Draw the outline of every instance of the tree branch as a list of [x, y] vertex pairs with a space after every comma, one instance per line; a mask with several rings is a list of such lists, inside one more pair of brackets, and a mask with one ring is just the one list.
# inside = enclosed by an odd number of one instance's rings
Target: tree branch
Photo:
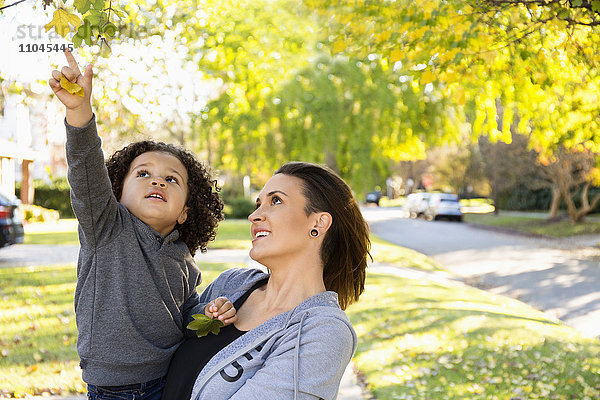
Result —
[[0, 7], [0, 11], [10, 7], [14, 6], [23, 2], [27, 0], [20, 0], [16, 2], [8, 5], [6, 6]]
[[595, 18], [599, 13], [593, 9], [591, 1], [583, 0], [581, 5], [577, 6], [573, 6], [572, 1], [568, 0], [563, 2], [559, 0], [484, 0], [484, 4], [496, 6], [505, 6], [512, 7], [521, 5], [525, 6], [528, 10], [530, 5], [536, 5], [544, 8], [552, 13], [552, 9], [548, 7], [553, 4], [555, 4], [566, 10], [570, 9], [575, 10], [586, 10], [586, 14], [589, 18], [589, 22], [584, 19], [574, 19], [568, 16], [562, 17], [557, 14], [546, 20], [555, 19], [562, 20], [572, 25], [579, 25], [592, 27], [600, 25], [600, 20]]

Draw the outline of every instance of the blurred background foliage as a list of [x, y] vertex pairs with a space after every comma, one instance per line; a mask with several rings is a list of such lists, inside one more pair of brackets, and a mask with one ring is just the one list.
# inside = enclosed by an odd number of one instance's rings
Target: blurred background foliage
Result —
[[[549, 209], [553, 204], [567, 208], [574, 221], [594, 209], [600, 197], [588, 188], [600, 185], [598, 168], [599, 136], [598, 16], [600, 2], [576, 0], [567, 2], [527, 1], [416, 1], [242, 0], [143, 0], [105, 3], [106, 20], [97, 15], [101, 4], [91, 3], [90, 10], [80, 13], [82, 1], [68, 11], [99, 23], [97, 42], [91, 47], [84, 41], [79, 55], [95, 62], [97, 74], [94, 99], [101, 131], [109, 151], [144, 136], [177, 142], [194, 150], [216, 170], [224, 187], [251, 175], [253, 188], [259, 188], [277, 167], [286, 161], [299, 159], [328, 164], [350, 183], [359, 198], [377, 186], [385, 187], [388, 176], [417, 180], [418, 160], [429, 160], [425, 171], [436, 176], [436, 187], [491, 196], [498, 202], [518, 186], [550, 194]], [[505, 167], [500, 164], [514, 148], [527, 156], [525, 165]], [[113, 22], [118, 29], [113, 38], [103, 31]], [[111, 45], [111, 53], [101, 52], [100, 39]], [[232, 199], [241, 195], [241, 189], [231, 189]], [[553, 166], [570, 173], [561, 177]], [[574, 193], [586, 200], [573, 202]], [[518, 147], [508, 147], [519, 138]]]

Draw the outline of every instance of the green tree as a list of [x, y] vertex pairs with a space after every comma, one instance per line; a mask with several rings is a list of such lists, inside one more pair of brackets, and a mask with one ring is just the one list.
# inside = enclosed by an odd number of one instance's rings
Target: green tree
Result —
[[432, 99], [425, 101], [426, 93], [416, 90], [409, 84], [397, 87], [378, 63], [363, 64], [340, 57], [336, 58], [321, 57], [312, 65], [301, 71], [285, 84], [273, 97], [272, 102], [275, 106], [270, 114], [276, 119], [282, 143], [283, 159], [303, 159], [326, 163], [355, 185], [356, 189], [363, 193], [369, 190], [374, 184], [384, 182], [389, 173], [389, 162], [423, 157], [424, 142], [428, 137], [439, 136], [442, 126], [443, 102]]

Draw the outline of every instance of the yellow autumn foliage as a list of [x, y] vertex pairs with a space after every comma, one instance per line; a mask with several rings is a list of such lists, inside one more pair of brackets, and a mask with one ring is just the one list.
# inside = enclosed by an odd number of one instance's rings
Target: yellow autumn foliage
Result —
[[50, 30], [53, 27], [58, 34], [64, 37], [69, 33], [71, 29], [69, 26], [69, 24], [73, 26], [73, 28], [77, 28], [82, 24], [81, 20], [78, 16], [67, 11], [61, 8], [54, 11], [53, 18], [45, 27], [46, 32]]

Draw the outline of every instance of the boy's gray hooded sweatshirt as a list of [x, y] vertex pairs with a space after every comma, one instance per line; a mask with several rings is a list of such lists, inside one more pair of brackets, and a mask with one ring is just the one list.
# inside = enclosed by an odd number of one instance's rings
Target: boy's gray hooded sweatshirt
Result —
[[[241, 336], [214, 356], [201, 371], [195, 383], [191, 400], [263, 400], [336, 399], [342, 375], [357, 346], [357, 337], [345, 313], [340, 309], [335, 292], [328, 291], [309, 298], [292, 310], [274, 317]], [[226, 296], [233, 302], [255, 283], [268, 276], [261, 271], [253, 269], [231, 269], [221, 274], [199, 297], [202, 303], [219, 296]]]
[[66, 149], [72, 206], [79, 223], [80, 250], [77, 271], [77, 285], [75, 293], [75, 309], [78, 332], [77, 348], [81, 361], [83, 379], [87, 383], [100, 386], [114, 386], [145, 382], [165, 375], [172, 355], [182, 340], [192, 314], [202, 310], [196, 288], [200, 281], [200, 272], [184, 242], [179, 239], [177, 229], [164, 237], [130, 213], [113, 195], [101, 148], [101, 140], [97, 134], [94, 116], [87, 126], [80, 128], [72, 127], [65, 122], [67, 133]]

